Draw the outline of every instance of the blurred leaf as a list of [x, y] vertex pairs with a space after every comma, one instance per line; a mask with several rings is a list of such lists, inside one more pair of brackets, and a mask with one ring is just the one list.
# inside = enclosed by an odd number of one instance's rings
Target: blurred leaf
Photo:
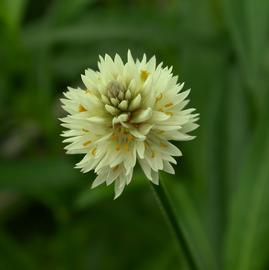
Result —
[[82, 15], [83, 11], [87, 11], [86, 7], [90, 5], [97, 1], [98, 0], [75, 0], [77, 1], [69, 0], [58, 0], [53, 2], [52, 1], [50, 10], [47, 12], [45, 20], [49, 23], [55, 24], [65, 24], [79, 14]]
[[267, 37], [268, 23], [269, 2], [266, 0], [260, 0], [256, 1], [248, 0], [240, 0], [236, 1], [228, 0], [224, 0], [224, 13], [226, 20], [227, 26], [233, 40], [241, 61], [243, 62], [244, 66], [247, 70], [249, 76], [255, 76], [261, 62], [265, 49]]
[[142, 262], [140, 268], [139, 266], [139, 270], [155, 270], [174, 269], [175, 267], [175, 263], [177, 263], [177, 269], [184, 270], [185, 270], [189, 269], [187, 265], [185, 264], [184, 259], [185, 258], [179, 258], [179, 263], [173, 261], [174, 251], [170, 246], [166, 247], [165, 247], [164, 251], [158, 256], [154, 256], [146, 259], [145, 262]]
[[242, 78], [246, 85], [246, 90], [250, 93], [245, 93], [250, 95], [251, 102], [250, 106], [254, 106], [253, 113], [257, 113], [262, 109], [264, 96], [263, 89], [259, 83], [260, 79], [260, 74], [264, 58], [264, 53], [266, 50], [268, 38], [269, 22], [269, 1], [265, 0], [259, 0], [255, 1], [249, 0], [240, 0], [236, 1], [230, 0], [224, 0], [224, 16], [226, 20], [227, 27], [233, 42], [231, 45], [234, 46], [237, 53], [242, 70]]
[[[217, 44], [213, 47], [197, 45], [198, 44], [186, 43], [182, 54], [182, 58], [180, 63], [182, 67], [182, 75], [186, 81], [190, 83], [192, 89], [191, 96], [192, 102], [200, 114], [200, 118], [198, 122], [200, 126], [193, 134], [198, 138], [191, 142], [183, 149], [184, 156], [182, 160], [183, 164], [176, 166], [179, 172], [186, 167], [190, 176], [185, 178], [190, 180], [188, 188], [192, 191], [191, 196], [194, 200], [195, 206], [202, 220], [203, 225], [213, 249], [219, 265], [221, 264], [221, 247], [223, 240], [223, 233], [225, 225], [224, 214], [226, 206], [226, 165], [225, 161], [227, 153], [227, 146], [223, 143], [226, 139], [226, 132], [225, 128], [227, 99], [226, 95], [227, 87], [226, 75], [229, 64], [226, 59], [227, 55], [226, 48], [222, 44]], [[188, 158], [189, 164], [184, 163]]]
[[1, 230], [0, 231], [0, 268], [3, 269], [15, 270], [19, 269], [24, 270], [32, 270], [37, 269], [36, 266], [34, 259], [20, 246], [10, 237], [9, 237], [5, 231]]
[[69, 163], [64, 157], [60, 158], [56, 157], [47, 157], [49, 158], [26, 159], [19, 161], [1, 161], [0, 168], [1, 173], [0, 188], [2, 190], [12, 191], [23, 192], [30, 194], [37, 192], [43, 192], [48, 190], [52, 190], [62, 188], [74, 183], [79, 176], [79, 172], [73, 168], [72, 164]]
[[269, 212], [268, 210], [269, 198], [267, 194], [269, 189], [269, 131], [268, 118], [266, 117], [265, 122], [262, 123], [259, 130], [256, 134], [246, 157], [247, 157], [243, 170], [240, 177], [240, 184], [233, 195], [229, 216], [229, 225], [227, 235], [225, 266], [227, 270], [252, 270], [265, 269], [268, 256], [268, 251], [266, 247], [269, 237]]
[[[157, 24], [155, 22], [161, 19], [158, 15], [146, 17], [141, 14], [130, 14], [127, 17], [126, 14], [118, 13], [118, 16], [112, 18], [105, 13], [99, 13], [97, 14], [92, 14], [91, 18], [74, 23], [71, 25], [50, 28], [42, 24], [36, 24], [24, 30], [24, 42], [28, 48], [37, 48], [49, 46], [60, 42], [67, 44], [73, 43], [78, 44], [82, 43], [85, 44], [90, 42], [114, 39], [127, 38], [141, 42], [150, 41], [152, 43], [156, 42], [163, 45], [167, 45], [167, 43], [178, 44], [178, 41], [181, 40], [180, 36], [176, 35], [175, 30], [169, 26], [169, 21], [163, 16], [161, 23]], [[156, 31], [157, 27], [160, 35], [152, 35], [152, 33]], [[135, 18], [136, 23], [133, 22]], [[165, 44], [163, 42], [165, 39]]]
[[225, 162], [227, 165], [226, 169], [227, 171], [227, 179], [224, 180], [227, 181], [227, 189], [228, 193], [225, 195], [228, 205], [230, 197], [233, 193], [234, 189], [238, 188], [239, 183], [238, 178], [239, 173], [242, 169], [242, 165], [243, 161], [242, 157], [246, 154], [247, 150], [246, 146], [250, 140], [251, 131], [249, 129], [250, 121], [248, 117], [249, 113], [249, 109], [247, 105], [246, 98], [242, 81], [240, 79], [238, 68], [238, 66], [231, 65], [229, 73], [227, 75], [228, 78], [226, 86], [227, 87], [225, 104], [227, 117], [225, 123], [227, 144], [224, 146], [227, 150], [227, 154]]
[[215, 255], [210, 244], [208, 236], [198, 215], [194, 207], [192, 200], [189, 195], [184, 184], [183, 179], [176, 179], [176, 177], [172, 177], [174, 178], [170, 183], [167, 178], [165, 183], [168, 183], [168, 189], [172, 196], [173, 202], [179, 223], [180, 223], [194, 255], [198, 264], [199, 269], [208, 270], [212, 269], [213, 270], [218, 269]]
[[1, 0], [0, 3], [0, 18], [5, 22], [8, 27], [15, 28], [19, 26], [21, 22], [23, 16], [28, 0]]
[[[94, 189], [90, 189], [91, 182], [89, 185], [89, 189], [82, 191], [78, 196], [75, 202], [75, 207], [78, 209], [82, 209], [93, 206], [93, 205], [97, 204], [102, 201], [109, 199], [109, 200], [113, 199], [114, 193], [114, 187], [113, 183], [109, 188], [107, 186], [103, 185], [100, 187]], [[135, 170], [133, 178], [131, 184], [127, 187], [125, 188], [125, 192], [130, 192], [130, 188], [132, 191], [145, 185], [147, 180], [141, 170], [142, 169], [137, 169], [139, 170]]]
[[90, 189], [90, 185], [89, 184], [89, 188], [85, 190], [84, 190], [79, 194], [77, 199], [75, 202], [75, 207], [78, 209], [83, 209], [89, 207], [90, 207], [101, 202], [102, 201], [107, 200], [111, 200], [113, 197], [113, 193], [111, 189], [112, 188], [108, 189], [105, 185], [104, 187], [99, 187], [95, 189]]

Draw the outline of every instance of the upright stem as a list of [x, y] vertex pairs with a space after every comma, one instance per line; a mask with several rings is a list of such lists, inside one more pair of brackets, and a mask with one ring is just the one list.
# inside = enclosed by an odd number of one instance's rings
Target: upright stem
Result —
[[182, 229], [180, 225], [177, 220], [175, 213], [168, 195], [164, 185], [160, 181], [159, 185], [151, 184], [154, 191], [160, 203], [162, 209], [167, 219], [167, 220], [171, 227], [177, 239], [177, 241], [182, 250], [183, 251], [187, 261], [190, 269], [193, 270], [198, 270], [198, 267], [187, 241], [185, 237]]

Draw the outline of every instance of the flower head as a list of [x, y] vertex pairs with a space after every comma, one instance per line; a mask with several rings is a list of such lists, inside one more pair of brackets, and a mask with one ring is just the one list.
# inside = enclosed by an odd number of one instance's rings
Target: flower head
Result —
[[78, 89], [69, 88], [64, 94], [65, 98], [62, 98], [63, 108], [68, 112], [68, 116], [62, 119], [62, 125], [69, 130], [63, 132], [62, 136], [67, 137], [64, 142], [69, 143], [65, 148], [68, 154], [84, 154], [83, 159], [75, 166], [85, 173], [93, 169], [97, 175], [92, 185], [93, 188], [103, 183], [110, 184], [115, 182], [115, 199], [121, 194], [125, 186], [131, 182], [134, 168], [138, 161], [147, 178], [157, 185], [159, 180], [158, 171], [162, 170], [173, 174], [174, 170], [170, 163], [177, 163], [173, 157], [182, 155], [180, 150], [169, 141], [173, 140], [178, 141], [190, 140], [194, 137], [187, 134], [199, 126], [195, 123], [199, 115], [193, 113], [195, 109], [184, 109], [190, 100], [186, 100], [190, 90], [182, 91], [184, 85], [178, 83], [178, 78], [172, 74], [172, 68], [162, 67], [162, 63], [157, 66], [155, 56], [148, 61], [145, 54], [142, 60], [134, 60], [129, 50], [126, 64], [117, 54], [114, 59], [107, 55], [98, 62], [98, 71], [87, 69], [82, 77], [86, 89]]

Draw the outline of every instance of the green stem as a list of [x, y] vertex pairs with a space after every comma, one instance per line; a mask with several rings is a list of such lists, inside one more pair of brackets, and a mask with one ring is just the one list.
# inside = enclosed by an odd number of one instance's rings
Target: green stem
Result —
[[186, 259], [191, 270], [198, 270], [198, 267], [190, 248], [182, 229], [180, 225], [177, 220], [173, 207], [168, 195], [165, 187], [163, 183], [160, 181], [159, 185], [156, 185], [152, 183], [151, 184], [154, 191], [160, 204], [160, 206], [163, 211], [165, 216], [166, 216], [167, 220], [170, 225], [173, 232], [176, 237], [178, 243], [184, 253]]

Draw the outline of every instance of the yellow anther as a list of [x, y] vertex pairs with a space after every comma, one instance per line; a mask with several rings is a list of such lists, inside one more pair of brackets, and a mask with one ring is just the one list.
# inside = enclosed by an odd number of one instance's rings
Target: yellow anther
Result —
[[148, 79], [149, 73], [149, 72], [145, 70], [141, 70], [140, 75], [140, 77], [142, 81], [146, 81], [147, 77]]
[[152, 151], [151, 158], [155, 158], [155, 153], [156, 152]]
[[157, 111], [163, 112], [165, 111], [161, 108]]
[[88, 110], [82, 105], [79, 105], [79, 112], [84, 112]]
[[160, 146], [163, 148], [165, 148], [169, 146], [163, 143], [160, 143]]
[[118, 139], [118, 136], [114, 134], [112, 136], [112, 140], [115, 141]]
[[89, 130], [84, 128], [82, 128], [82, 131], [85, 132], [89, 132]]
[[172, 107], [174, 105], [172, 104], [174, 103], [170, 102], [164, 105], [164, 106], [168, 108], [168, 107]]
[[120, 144], [116, 144], [115, 149], [117, 150], [115, 151], [119, 151], [121, 147], [121, 145]]
[[128, 143], [125, 143], [124, 146], [125, 150], [128, 151], [129, 151], [129, 147]]
[[86, 146], [92, 143], [92, 142], [93, 141], [89, 140], [85, 142], [84, 141], [83, 146]]
[[133, 141], [134, 140], [134, 136], [130, 135], [129, 134], [127, 138], [129, 142], [130, 141]]
[[156, 98], [156, 102], [158, 102], [163, 98], [163, 94], [162, 93], [157, 97]]
[[111, 169], [115, 172], [119, 167], [119, 165], [118, 165], [112, 168], [114, 169]]
[[165, 114], [169, 116], [173, 116], [173, 113], [171, 112], [165, 112]]
[[97, 155], [96, 154], [96, 150], [98, 149], [94, 148], [91, 153], [92, 153], [93, 156]]

